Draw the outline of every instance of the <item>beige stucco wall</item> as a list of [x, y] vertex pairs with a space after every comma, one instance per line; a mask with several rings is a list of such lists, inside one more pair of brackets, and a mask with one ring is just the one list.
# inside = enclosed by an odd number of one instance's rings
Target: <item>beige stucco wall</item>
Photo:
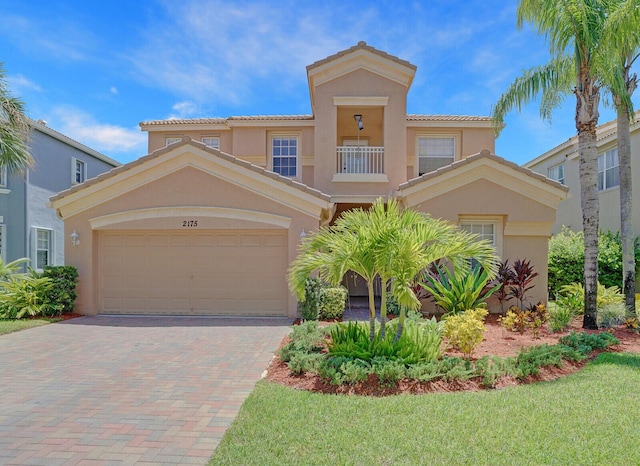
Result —
[[[529, 259], [539, 275], [535, 280], [535, 287], [530, 294], [532, 303], [547, 300], [547, 272], [548, 238], [551, 232], [551, 226], [555, 218], [555, 212], [553, 208], [536, 202], [520, 194], [504, 188], [497, 183], [482, 179], [415, 206], [419, 210], [429, 213], [435, 218], [441, 218], [458, 225], [461, 218], [473, 217], [478, 220], [489, 218], [498, 222], [497, 252], [501, 260], [509, 259], [511, 265], [515, 259]], [[492, 312], [499, 312], [498, 301], [491, 300], [489, 305]], [[426, 309], [432, 311], [428, 306]]]
[[[314, 113], [316, 122], [314, 148], [315, 163], [314, 176], [314, 187], [330, 195], [345, 195], [352, 194], [376, 196], [388, 194], [389, 190], [396, 187], [406, 180], [406, 87], [400, 84], [364, 69], [359, 69], [316, 87]], [[384, 151], [386, 182], [333, 182], [333, 176], [336, 172], [336, 147], [342, 144], [344, 137], [357, 137], [358, 133], [356, 123], [353, 119], [354, 114], [362, 114], [365, 129], [360, 132], [360, 138], [369, 138], [371, 146], [384, 145]], [[334, 101], [334, 97], [388, 97], [386, 106], [372, 101], [372, 105], [344, 106], [338, 107]], [[349, 131], [348, 124], [353, 124], [353, 129]], [[338, 122], [339, 112], [341, 115], [340, 126]]]
[[[198, 220], [198, 229], [284, 229], [283, 225], [274, 225], [260, 221], [262, 213], [290, 219], [288, 238], [288, 262], [294, 259], [302, 230], [310, 231], [318, 229], [318, 220], [266, 197], [254, 193], [227, 181], [222, 180], [193, 167], [186, 167], [64, 220], [66, 231], [76, 231], [80, 236], [80, 246], [66, 248], [66, 263], [77, 267], [80, 277], [76, 307], [77, 311], [84, 314], [97, 314], [97, 248], [98, 232], [91, 229], [90, 220], [108, 215], [137, 210], [161, 207], [221, 207], [248, 211], [249, 219], [239, 219], [189, 215], [188, 220]], [[152, 229], [181, 230], [183, 218], [179, 213], [175, 216], [141, 220], [134, 220], [100, 227], [106, 229], [129, 230]], [[289, 295], [287, 313], [293, 317], [296, 313], [296, 299]], [[251, 211], [255, 212], [255, 221], [251, 217]]]
[[[569, 188], [568, 198], [558, 206], [557, 218], [552, 231], [557, 234], [564, 224], [575, 231], [582, 231], [582, 218], [580, 196], [579, 160], [577, 152], [577, 145], [572, 145], [561, 149], [540, 160], [530, 164], [529, 168], [538, 173], [548, 176], [548, 169], [564, 161], [565, 167], [565, 183]], [[601, 230], [618, 232], [620, 228], [620, 218], [619, 187], [615, 187], [600, 192], [600, 205], [599, 226]], [[633, 198], [633, 227], [636, 236], [640, 236], [640, 189], [636, 188], [640, 181], [640, 125], [632, 132], [631, 139], [632, 161], [632, 175], [634, 183]], [[613, 136], [599, 141], [598, 150], [598, 155], [616, 147], [616, 140]]]

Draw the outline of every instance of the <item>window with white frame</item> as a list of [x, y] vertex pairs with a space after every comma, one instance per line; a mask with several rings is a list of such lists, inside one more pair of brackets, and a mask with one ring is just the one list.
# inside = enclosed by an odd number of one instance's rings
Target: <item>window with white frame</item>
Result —
[[556, 165], [548, 169], [548, 178], [559, 182], [563, 184], [565, 183], [564, 174], [564, 163], [563, 163]]
[[273, 171], [283, 176], [292, 177], [296, 177], [298, 169], [298, 140], [297, 136], [273, 136], [271, 141], [272, 151], [272, 167]]
[[53, 265], [52, 261], [53, 255], [53, 231], [49, 229], [39, 228], [34, 228], [35, 238], [35, 268], [38, 270], [43, 270], [46, 265]]
[[204, 137], [203, 136], [202, 141], [206, 146], [219, 150], [220, 148], [220, 138], [218, 137]]
[[2, 167], [1, 169], [0, 167], [0, 187], [6, 188], [8, 182], [7, 169], [6, 167]]
[[449, 165], [454, 162], [455, 154], [455, 137], [443, 137], [421, 136], [417, 140], [418, 158], [418, 175], [422, 175], [436, 170], [442, 167]]
[[180, 137], [167, 137], [165, 140], [166, 146], [177, 143], [182, 141], [182, 138]]
[[618, 151], [616, 147], [598, 156], [597, 160], [598, 168], [598, 190], [605, 190], [614, 187], [619, 186], [619, 170]]
[[[471, 233], [476, 234], [480, 240], [486, 240], [494, 247], [499, 257], [501, 255], [502, 243], [502, 217], [494, 216], [492, 217], [461, 217], [459, 220], [459, 226], [461, 230]], [[478, 264], [473, 258], [470, 263], [474, 267]]]
[[71, 167], [72, 173], [72, 184], [78, 184], [83, 183], [86, 179], [87, 168], [85, 162], [74, 157], [72, 157], [72, 163]]

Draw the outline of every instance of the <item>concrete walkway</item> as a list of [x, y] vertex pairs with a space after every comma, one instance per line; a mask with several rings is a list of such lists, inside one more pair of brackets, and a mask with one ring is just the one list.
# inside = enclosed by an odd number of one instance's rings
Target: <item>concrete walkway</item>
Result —
[[291, 319], [264, 319], [94, 316], [78, 318], [63, 322], [0, 336], [0, 465], [136, 465], [206, 464], [227, 428], [266, 367], [282, 338], [289, 332]]

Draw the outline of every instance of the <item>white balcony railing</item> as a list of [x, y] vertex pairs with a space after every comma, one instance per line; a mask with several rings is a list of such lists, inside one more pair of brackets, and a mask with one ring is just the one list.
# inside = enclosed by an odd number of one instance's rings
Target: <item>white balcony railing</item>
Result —
[[337, 146], [337, 173], [362, 174], [384, 174], [384, 147], [364, 146]]

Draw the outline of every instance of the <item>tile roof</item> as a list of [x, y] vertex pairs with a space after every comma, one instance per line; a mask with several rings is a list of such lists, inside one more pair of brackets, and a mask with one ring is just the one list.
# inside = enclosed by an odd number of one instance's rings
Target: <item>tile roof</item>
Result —
[[405, 189], [418, 184], [426, 180], [435, 178], [445, 173], [450, 172], [464, 166], [472, 163], [477, 160], [484, 158], [494, 161], [500, 164], [550, 185], [568, 192], [569, 188], [562, 184], [545, 176], [523, 167], [515, 163], [491, 153], [485, 149], [478, 153], [457, 161], [449, 165], [432, 172], [427, 173], [407, 181], [399, 186], [399, 190]]
[[50, 198], [51, 202], [56, 201], [87, 187], [94, 185], [119, 174], [127, 171], [144, 163], [184, 145], [191, 145], [196, 147], [237, 165], [268, 177], [290, 186], [302, 192], [309, 194], [325, 201], [330, 202], [330, 196], [321, 192], [302, 183], [263, 168], [229, 154], [221, 152], [206, 145], [187, 136], [184, 136], [181, 142], [170, 145], [157, 150], [138, 159], [110, 170], [71, 188], [63, 191]]
[[398, 57], [377, 49], [371, 46], [367, 45], [365, 41], [360, 41], [357, 45], [353, 46], [348, 49], [338, 52], [323, 59], [317, 61], [307, 66], [307, 71], [330, 62], [343, 56], [350, 54], [359, 50], [366, 50], [385, 59], [390, 60], [411, 68], [415, 70], [417, 67], [409, 62]]
[[407, 114], [407, 121], [484, 121], [491, 122], [491, 117], [485, 116], [456, 115], [438, 115], [416, 114]]
[[256, 115], [254, 116], [235, 116], [216, 118], [173, 119], [143, 121], [138, 124], [143, 125], [155, 125], [159, 126], [163, 125], [190, 124], [194, 125], [209, 124], [226, 124], [230, 121], [276, 121], [291, 120], [302, 121], [313, 120], [313, 115]]

